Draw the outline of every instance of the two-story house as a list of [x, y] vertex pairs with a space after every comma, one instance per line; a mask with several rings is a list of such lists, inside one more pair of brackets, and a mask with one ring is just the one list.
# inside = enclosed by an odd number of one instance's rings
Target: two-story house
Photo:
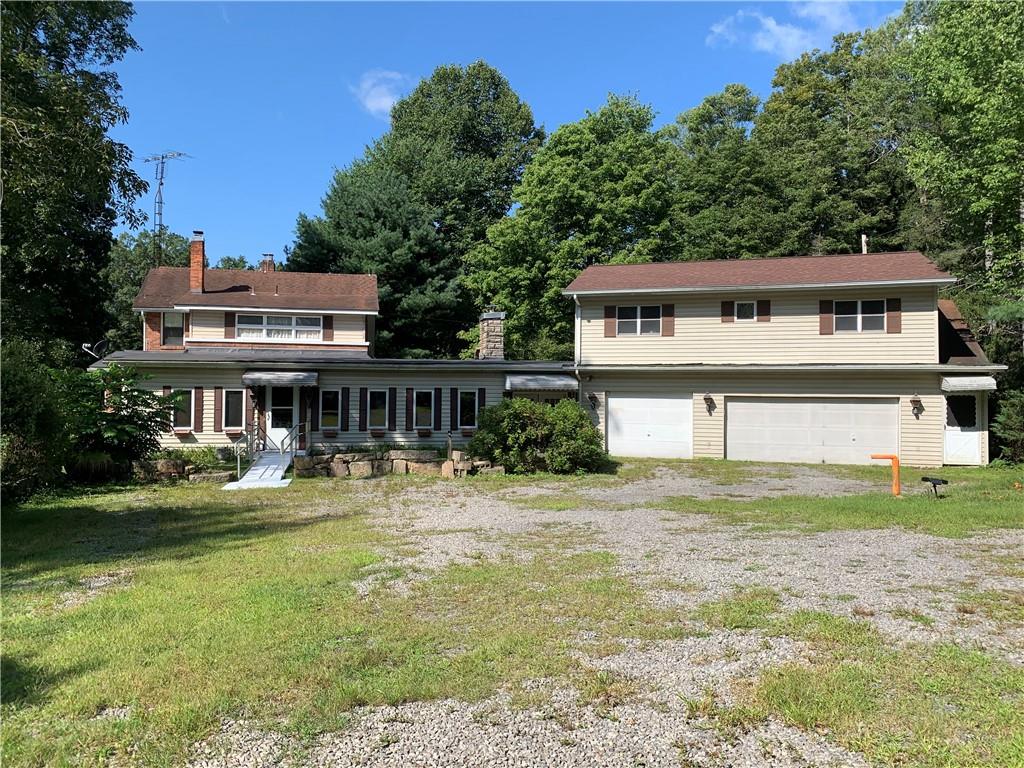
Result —
[[790, 258], [595, 266], [587, 268], [563, 292], [576, 302], [575, 370], [581, 382], [581, 400], [591, 405], [613, 455], [729, 458], [764, 461], [868, 463], [872, 453], [895, 454], [911, 466], [987, 463], [987, 392], [996, 388], [992, 373], [1006, 367], [990, 364], [951, 303], [938, 298], [939, 289], [956, 281], [918, 251]]
[[372, 356], [378, 302], [375, 276], [279, 272], [268, 257], [256, 271], [207, 269], [203, 234], [194, 233], [189, 268], [155, 268], [148, 274], [135, 303], [144, 327], [144, 349], [113, 353], [101, 361], [133, 365], [146, 377], [144, 386], [179, 395], [165, 446], [228, 445], [255, 434], [269, 445], [439, 444], [449, 438], [462, 443], [474, 433], [480, 409], [512, 394], [549, 401], [575, 396], [590, 412], [613, 456], [706, 457], [766, 461], [868, 463], [872, 453], [895, 454], [911, 466], [987, 463], [987, 392], [996, 388], [992, 373], [1005, 368], [988, 362], [951, 302], [938, 299], [939, 289], [955, 280], [917, 252], [587, 267], [564, 291], [575, 303], [575, 359], [571, 362], [505, 360], [501, 312], [485, 312], [480, 321], [480, 353], [472, 360], [379, 359]]

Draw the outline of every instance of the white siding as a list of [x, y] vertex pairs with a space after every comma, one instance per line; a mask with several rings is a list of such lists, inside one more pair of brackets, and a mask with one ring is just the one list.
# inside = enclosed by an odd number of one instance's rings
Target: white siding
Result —
[[[786, 293], [673, 295], [644, 296], [632, 301], [624, 297], [581, 299], [580, 330], [582, 364], [727, 363], [938, 363], [938, 322], [935, 288], [882, 290], [803, 291]], [[902, 333], [838, 333], [823, 336], [819, 332], [819, 301], [825, 299], [902, 299]], [[630, 303], [657, 304], [674, 303], [674, 336], [604, 336], [603, 306]], [[766, 299], [771, 301], [771, 322], [721, 322], [721, 301]]]

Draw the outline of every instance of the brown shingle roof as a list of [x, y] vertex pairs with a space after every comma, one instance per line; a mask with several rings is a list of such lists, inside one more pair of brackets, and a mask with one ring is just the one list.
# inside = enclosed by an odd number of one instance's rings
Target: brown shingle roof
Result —
[[642, 290], [702, 289], [855, 283], [952, 280], [951, 276], [941, 270], [925, 255], [916, 251], [901, 252], [800, 257], [677, 262], [619, 265], [597, 265], [588, 267], [565, 289], [564, 293]]
[[202, 294], [189, 292], [189, 268], [158, 267], [150, 270], [133, 305], [137, 309], [157, 309], [178, 306], [241, 307], [276, 309], [378, 311], [377, 281], [375, 275], [364, 275], [213, 269], [205, 271], [205, 290]]

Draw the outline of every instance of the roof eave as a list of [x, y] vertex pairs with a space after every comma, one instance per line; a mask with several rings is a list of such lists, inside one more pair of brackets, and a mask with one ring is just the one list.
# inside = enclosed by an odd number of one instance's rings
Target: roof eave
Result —
[[777, 284], [697, 286], [600, 289], [574, 289], [570, 287], [562, 291], [563, 296], [605, 296], [639, 294], [677, 294], [736, 292], [753, 292], [769, 290], [814, 290], [846, 288], [897, 287], [943, 286], [956, 283], [958, 279], [951, 277], [902, 280], [830, 282], [827, 283]]

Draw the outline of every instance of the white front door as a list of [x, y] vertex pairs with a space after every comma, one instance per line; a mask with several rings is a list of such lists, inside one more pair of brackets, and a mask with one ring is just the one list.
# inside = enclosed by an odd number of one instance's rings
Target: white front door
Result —
[[981, 446], [982, 433], [979, 427], [979, 396], [975, 393], [946, 395], [947, 416], [944, 437], [944, 463], [958, 465], [980, 465], [982, 457]]
[[297, 387], [291, 386], [268, 386], [266, 401], [268, 405], [267, 422], [267, 436], [276, 448], [280, 448], [298, 419], [297, 411]]
[[778, 462], [868, 464], [872, 453], [897, 454], [899, 446], [899, 415], [897, 399], [845, 398], [728, 397], [726, 403], [726, 455], [727, 459]]
[[692, 458], [692, 395], [681, 394], [672, 396], [609, 395], [607, 399], [607, 429], [608, 451], [612, 456], [675, 458]]

